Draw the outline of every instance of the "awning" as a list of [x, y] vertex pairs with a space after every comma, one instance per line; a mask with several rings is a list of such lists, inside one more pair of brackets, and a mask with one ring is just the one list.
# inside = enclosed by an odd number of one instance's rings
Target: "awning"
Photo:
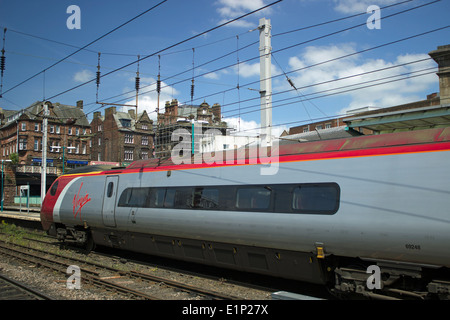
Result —
[[88, 164], [88, 161], [78, 160], [67, 160], [67, 164], [71, 164], [86, 165]]
[[431, 128], [446, 126], [450, 126], [450, 104], [444, 105], [397, 111], [382, 113], [377, 113], [364, 116], [364, 115], [346, 119], [344, 121], [349, 128], [364, 128], [379, 132], [390, 132]]

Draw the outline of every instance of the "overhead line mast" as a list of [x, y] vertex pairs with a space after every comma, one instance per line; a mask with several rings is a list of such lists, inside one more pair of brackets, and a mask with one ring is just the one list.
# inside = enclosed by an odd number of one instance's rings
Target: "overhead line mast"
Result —
[[271, 28], [270, 19], [261, 18], [259, 22], [260, 42], [259, 53], [260, 51], [260, 84], [261, 118], [261, 145], [264, 147], [272, 145], [272, 135], [271, 131], [272, 125], [272, 103], [271, 58]]

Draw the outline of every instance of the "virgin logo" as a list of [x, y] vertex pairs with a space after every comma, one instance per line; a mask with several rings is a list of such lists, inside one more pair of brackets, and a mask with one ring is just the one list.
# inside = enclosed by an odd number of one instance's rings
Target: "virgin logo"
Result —
[[75, 219], [80, 212], [80, 219], [81, 221], [81, 211], [82, 207], [88, 203], [91, 199], [87, 193], [86, 194], [85, 196], [80, 198], [79, 194], [83, 185], [83, 183], [81, 183], [78, 193], [75, 195], [72, 203], [73, 205], [73, 215]]

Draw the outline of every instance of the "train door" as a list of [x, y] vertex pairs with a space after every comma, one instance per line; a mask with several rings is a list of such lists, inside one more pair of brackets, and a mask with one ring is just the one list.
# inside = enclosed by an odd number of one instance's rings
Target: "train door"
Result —
[[118, 176], [107, 176], [106, 181], [103, 199], [102, 216], [104, 225], [110, 227], [116, 227], [115, 215], [116, 199], [117, 194]]

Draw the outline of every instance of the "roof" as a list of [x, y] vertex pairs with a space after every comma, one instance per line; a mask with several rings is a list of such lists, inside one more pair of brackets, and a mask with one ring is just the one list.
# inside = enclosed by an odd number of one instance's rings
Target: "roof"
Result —
[[[89, 127], [90, 125], [83, 110], [75, 106], [71, 106], [58, 103], [53, 103], [51, 109], [51, 113], [50, 120], [55, 121], [65, 122], [70, 119], [76, 119], [75, 125], [77, 125]], [[19, 110], [5, 110], [5, 115], [6, 121], [5, 125], [8, 125], [13, 122], [24, 113], [30, 120], [42, 120], [42, 115], [43, 107], [41, 101], [37, 101], [30, 106], [25, 109]]]
[[[135, 131], [136, 129], [136, 119], [128, 112], [115, 111], [117, 112], [113, 113], [113, 117], [119, 130], [131, 131]], [[143, 112], [138, 114], [137, 117], [137, 123], [144, 121], [146, 121], [142, 119], [146, 113], [145, 109]], [[126, 122], [129, 122], [130, 126], [126, 126]], [[149, 122], [152, 123], [152, 122], [149, 118]]]
[[353, 130], [348, 130], [348, 128], [344, 126], [339, 126], [341, 127], [336, 127], [317, 130], [310, 131], [308, 132], [289, 135], [281, 136], [283, 137], [277, 138], [280, 140], [280, 144], [289, 144], [301, 142], [312, 141], [325, 140], [345, 138], [357, 136], [361, 134]]
[[408, 130], [414, 130], [427, 128], [431, 128], [450, 125], [450, 104], [445, 105], [440, 105], [407, 110], [401, 110], [389, 112], [372, 114], [361, 115], [343, 120], [349, 128], [361, 127], [380, 132], [390, 132]]

